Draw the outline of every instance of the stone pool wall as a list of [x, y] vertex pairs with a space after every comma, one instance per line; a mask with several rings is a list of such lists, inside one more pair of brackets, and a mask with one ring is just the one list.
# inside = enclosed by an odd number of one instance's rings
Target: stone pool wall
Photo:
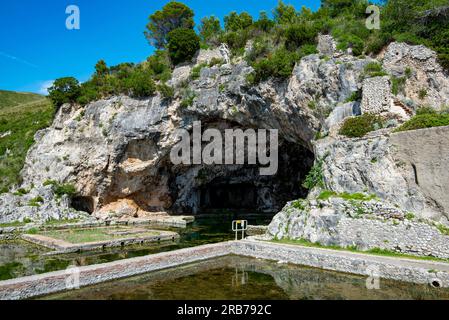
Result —
[[[78, 268], [79, 286], [83, 287], [104, 282], [160, 270], [232, 254], [286, 262], [336, 271], [369, 276], [377, 275], [382, 278], [422, 284], [435, 283], [442, 287], [449, 287], [449, 263], [376, 256], [359, 253], [304, 247], [297, 245], [289, 245], [251, 240], [243, 240], [218, 243], [140, 257], [103, 264]], [[66, 283], [68, 278], [74, 276], [66, 271], [60, 271], [40, 275], [4, 281], [0, 282], [0, 299], [25, 299], [69, 290]]]

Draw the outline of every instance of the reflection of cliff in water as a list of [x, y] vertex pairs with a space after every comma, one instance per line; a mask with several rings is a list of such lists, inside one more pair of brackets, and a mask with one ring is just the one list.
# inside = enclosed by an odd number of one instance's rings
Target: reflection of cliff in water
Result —
[[224, 257], [130, 278], [97, 285], [72, 292], [49, 296], [49, 299], [176, 299], [184, 300], [191, 299], [296, 299], [417, 299], [449, 299], [449, 290], [443, 289], [433, 289], [424, 285], [416, 285], [386, 280], [380, 280], [380, 290], [367, 290], [365, 277], [293, 265], [281, 264], [271, 261], [235, 256]]

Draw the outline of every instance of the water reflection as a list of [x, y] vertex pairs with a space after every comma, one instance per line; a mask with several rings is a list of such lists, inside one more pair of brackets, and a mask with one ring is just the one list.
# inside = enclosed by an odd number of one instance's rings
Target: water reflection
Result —
[[[232, 219], [241, 218], [241, 216], [233, 215], [216, 215], [218, 214], [198, 218], [195, 222], [184, 229], [174, 228], [150, 227], [153, 229], [158, 229], [174, 231], [180, 233], [180, 239], [173, 242], [169, 242], [151, 245], [136, 245], [119, 248], [109, 248], [103, 251], [98, 251], [77, 253], [61, 255], [48, 255], [50, 251], [41, 247], [22, 241], [8, 241], [0, 242], [0, 280], [5, 280], [13, 278], [38, 274], [66, 269], [69, 266], [83, 266], [97, 264], [174, 250], [206, 244], [232, 240], [234, 236], [231, 225]], [[254, 224], [267, 224], [270, 220], [271, 216], [264, 216], [257, 215], [246, 217]]]
[[279, 264], [275, 262], [244, 257], [228, 256], [180, 267], [98, 285], [69, 292], [50, 296], [44, 299], [89, 299], [112, 300], [159, 299], [166, 300], [177, 299], [181, 300], [214, 299], [232, 300], [275, 299], [309, 300], [348, 299], [449, 299], [449, 289], [434, 289], [426, 285], [417, 285], [387, 280], [381, 280], [380, 290], [367, 290], [366, 285], [366, 277], [286, 264]]

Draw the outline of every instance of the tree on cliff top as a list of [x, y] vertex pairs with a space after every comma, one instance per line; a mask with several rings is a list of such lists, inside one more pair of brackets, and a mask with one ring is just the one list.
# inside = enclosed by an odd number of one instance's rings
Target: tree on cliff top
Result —
[[152, 46], [153, 45], [159, 49], [165, 48], [167, 44], [167, 36], [172, 30], [180, 28], [193, 29], [195, 24], [193, 19], [194, 13], [190, 8], [180, 2], [172, 1], [165, 5], [162, 10], [157, 11], [149, 17], [149, 22], [146, 27], [145, 35]]
[[80, 86], [78, 80], [72, 77], [66, 77], [55, 80], [52, 86], [48, 89], [49, 97], [54, 104], [58, 108], [65, 103], [72, 103], [76, 101], [80, 93]]

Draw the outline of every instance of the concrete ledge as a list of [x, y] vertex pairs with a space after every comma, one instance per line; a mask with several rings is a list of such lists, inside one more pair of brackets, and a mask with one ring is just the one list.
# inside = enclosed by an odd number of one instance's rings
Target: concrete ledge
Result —
[[[264, 259], [284, 261], [290, 263], [330, 270], [368, 276], [373, 267], [378, 270], [378, 275], [382, 278], [414, 283], [425, 284], [438, 280], [441, 287], [449, 287], [449, 264], [440, 262], [377, 256], [360, 253], [323, 249], [250, 240], [226, 242], [201, 246], [129, 259], [78, 268], [81, 287], [169, 268], [232, 254]], [[9, 280], [0, 282], [0, 299], [6, 300], [25, 299], [59, 292], [67, 290], [66, 281], [71, 275], [66, 270], [39, 275]]]
[[[231, 242], [226, 242], [215, 244], [195, 247], [141, 257], [123, 260], [102, 264], [83, 267], [78, 268], [79, 276], [79, 286], [83, 287], [104, 282], [168, 268], [199, 261], [226, 255], [230, 253]], [[8, 280], [0, 282], [0, 300], [12, 300], [25, 299], [59, 292], [67, 290], [66, 280], [73, 274], [68, 270], [65, 270], [39, 275]]]
[[122, 238], [94, 242], [80, 243], [72, 243], [42, 235], [25, 234], [21, 235], [21, 239], [51, 249], [56, 250], [56, 252], [52, 252], [52, 255], [82, 251], [91, 251], [105, 248], [126, 246], [135, 244], [152, 243], [163, 241], [173, 241], [181, 237], [177, 233], [168, 231], [156, 230], [148, 230], [148, 232], [156, 232], [159, 234], [151, 235], [147, 235], [125, 236]]
[[372, 275], [370, 270], [375, 270], [380, 278], [422, 284], [429, 284], [438, 279], [440, 287], [449, 287], [449, 263], [414, 259], [380, 256], [354, 252], [326, 249], [306, 247], [298, 245], [291, 245], [249, 240], [245, 240], [238, 242], [234, 242], [232, 248], [233, 254], [265, 259], [283, 261], [289, 263], [302, 265], [329, 270], [368, 276]]

